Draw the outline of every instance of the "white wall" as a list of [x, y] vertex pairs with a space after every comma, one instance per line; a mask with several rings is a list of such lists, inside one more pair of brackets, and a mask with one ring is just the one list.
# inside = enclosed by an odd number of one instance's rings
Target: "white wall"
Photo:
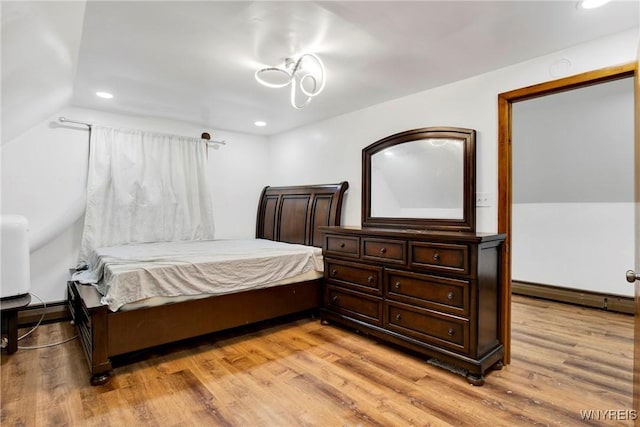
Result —
[[6, 214], [18, 214], [26, 216], [29, 221], [29, 233], [32, 246], [31, 260], [31, 292], [46, 301], [62, 301], [65, 297], [65, 287], [69, 268], [76, 265], [83, 225], [84, 193], [86, 186], [88, 151], [88, 130], [83, 126], [60, 124], [56, 119], [61, 116], [76, 120], [116, 127], [131, 128], [185, 135], [199, 136], [203, 131], [211, 132], [213, 140], [226, 140], [227, 145], [209, 148], [209, 169], [210, 187], [213, 195], [216, 232], [217, 238], [253, 237], [255, 232], [256, 211], [258, 199], [264, 185], [269, 184], [265, 161], [268, 155], [268, 146], [264, 137], [207, 129], [188, 123], [149, 118], [118, 115], [87, 109], [67, 108], [57, 113], [1, 147], [1, 213]]
[[384, 103], [275, 136], [270, 139], [272, 172], [274, 184], [283, 185], [301, 181], [310, 182], [330, 182], [349, 180], [350, 189], [346, 199], [343, 223], [347, 225], [359, 225], [361, 204], [361, 149], [381, 138], [400, 131], [427, 126], [455, 126], [477, 129], [477, 191], [490, 193], [491, 206], [477, 208], [477, 231], [497, 232], [497, 95], [501, 93], [565, 76], [550, 75], [558, 69], [553, 65], [560, 61], [570, 61], [566, 76], [634, 61], [638, 44], [638, 32], [632, 30], [481, 75]]
[[626, 282], [624, 273], [633, 266], [634, 229], [634, 203], [628, 203], [538, 203], [514, 204], [512, 212], [512, 279], [529, 282], [617, 295], [633, 296], [634, 288]]

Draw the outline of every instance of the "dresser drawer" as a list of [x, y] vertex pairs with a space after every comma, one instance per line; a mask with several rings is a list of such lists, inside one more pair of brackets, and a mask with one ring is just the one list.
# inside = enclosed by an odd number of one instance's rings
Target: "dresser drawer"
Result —
[[325, 275], [328, 282], [361, 291], [376, 294], [381, 296], [382, 292], [382, 267], [370, 266], [362, 264], [325, 259]]
[[399, 303], [385, 302], [385, 328], [419, 340], [465, 353], [469, 353], [469, 322], [463, 319]]
[[381, 261], [388, 263], [406, 264], [406, 245], [405, 241], [388, 239], [362, 238], [363, 251], [362, 249], [363, 259], [367, 259]]
[[358, 258], [360, 255], [360, 238], [356, 236], [325, 235], [324, 249], [327, 253]]
[[382, 325], [382, 299], [358, 292], [336, 287], [328, 284], [325, 289], [325, 307], [335, 312], [376, 325]]
[[385, 291], [386, 297], [409, 304], [421, 306], [462, 316], [469, 316], [470, 281], [454, 279], [390, 269], [385, 269], [384, 275]]
[[410, 263], [411, 267], [427, 268], [440, 271], [448, 271], [469, 274], [469, 248], [465, 245], [430, 243], [410, 242], [410, 252], [411, 256]]

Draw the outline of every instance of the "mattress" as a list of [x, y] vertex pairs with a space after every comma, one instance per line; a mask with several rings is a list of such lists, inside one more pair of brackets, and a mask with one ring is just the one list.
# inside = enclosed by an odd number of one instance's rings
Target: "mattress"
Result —
[[91, 253], [86, 269], [73, 273], [72, 280], [95, 286], [102, 295], [102, 303], [108, 305], [111, 311], [116, 311], [126, 305], [129, 309], [134, 302], [136, 306], [168, 302], [165, 298], [194, 298], [226, 294], [246, 290], [262, 288], [303, 280], [311, 280], [322, 276], [323, 269], [322, 250], [316, 247], [278, 242], [262, 239], [194, 241], [130, 244], [96, 249]]

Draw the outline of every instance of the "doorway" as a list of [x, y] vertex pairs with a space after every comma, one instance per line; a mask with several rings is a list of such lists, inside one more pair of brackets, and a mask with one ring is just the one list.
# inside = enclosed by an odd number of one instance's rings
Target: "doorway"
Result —
[[505, 348], [505, 363], [510, 363], [511, 359], [511, 253], [513, 187], [512, 164], [512, 105], [517, 102], [552, 94], [634, 76], [636, 72], [636, 63], [631, 63], [620, 66], [611, 67], [507, 92], [498, 95], [498, 231], [507, 235], [502, 250], [501, 281], [501, 335]]

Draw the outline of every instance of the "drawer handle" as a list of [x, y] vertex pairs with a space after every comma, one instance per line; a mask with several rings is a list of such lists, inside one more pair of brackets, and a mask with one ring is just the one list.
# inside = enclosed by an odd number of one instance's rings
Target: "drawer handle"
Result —
[[370, 283], [372, 283], [374, 278], [372, 277], [374, 276], [370, 276], [367, 278], [367, 282]]
[[454, 334], [454, 331], [451, 327], [448, 331], [448, 335], [451, 336], [455, 335]]
[[385, 252], [386, 254], [387, 249], [384, 247], [383, 246], [380, 250], [380, 253], [384, 254]]
[[344, 248], [345, 247], [345, 243], [343, 242], [340, 243], [340, 248]]
[[332, 302], [337, 302], [338, 298], [337, 294], [336, 296], [335, 294], [332, 298]]
[[438, 261], [440, 258], [440, 254], [436, 252], [433, 256], [433, 260]]
[[400, 314], [396, 314], [395, 319], [396, 321], [400, 321], [401, 320], [401, 316]]
[[453, 300], [454, 297], [454, 293], [453, 292], [449, 292], [447, 295], [448, 300]]
[[399, 281], [395, 283], [394, 286], [395, 289], [400, 289], [401, 284]]
[[332, 276], [336, 276], [338, 272], [337, 269], [333, 269], [331, 272], [331, 274]]

